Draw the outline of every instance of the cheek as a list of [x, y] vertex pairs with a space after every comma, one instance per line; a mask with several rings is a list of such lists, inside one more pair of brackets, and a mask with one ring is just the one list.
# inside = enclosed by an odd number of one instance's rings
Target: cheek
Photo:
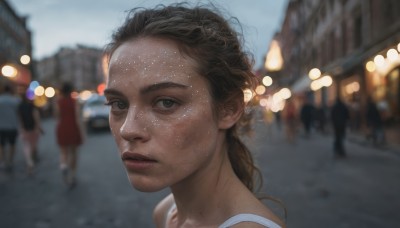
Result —
[[182, 117], [170, 122], [166, 125], [159, 128], [158, 137], [163, 138], [161, 146], [170, 150], [165, 153], [176, 153], [180, 156], [189, 154], [193, 152], [198, 153], [203, 150], [208, 150], [209, 145], [212, 144], [212, 140], [216, 138], [217, 126], [210, 111], [205, 111], [204, 109], [192, 110], [187, 111]]

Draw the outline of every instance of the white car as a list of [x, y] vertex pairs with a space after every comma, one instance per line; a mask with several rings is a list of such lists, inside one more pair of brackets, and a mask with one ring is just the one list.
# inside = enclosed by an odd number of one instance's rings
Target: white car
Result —
[[109, 115], [110, 107], [106, 105], [105, 106], [106, 101], [105, 97], [100, 95], [95, 94], [90, 97], [84, 104], [82, 110], [82, 115], [84, 123], [86, 126], [88, 131], [96, 130], [101, 129], [108, 129], [109, 127]]

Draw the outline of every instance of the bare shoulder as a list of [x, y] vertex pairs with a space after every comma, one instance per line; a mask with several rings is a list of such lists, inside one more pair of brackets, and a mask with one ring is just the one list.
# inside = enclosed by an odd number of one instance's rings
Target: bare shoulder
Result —
[[[238, 197], [236, 204], [242, 206], [233, 214], [250, 214], [257, 215], [261, 217], [271, 221], [275, 223], [281, 227], [285, 227], [285, 224], [279, 216], [273, 211], [268, 207], [269, 206], [262, 201], [264, 200], [257, 197], [246, 189], [247, 190], [242, 192], [241, 197]], [[244, 222], [239, 223], [232, 227], [238, 228], [245, 227], [264, 227], [254, 222], [242, 221]]]
[[155, 223], [158, 228], [164, 227], [167, 218], [167, 214], [170, 209], [174, 204], [175, 203], [174, 198], [172, 194], [170, 194], [167, 196], [157, 204], [153, 212], [153, 219]]

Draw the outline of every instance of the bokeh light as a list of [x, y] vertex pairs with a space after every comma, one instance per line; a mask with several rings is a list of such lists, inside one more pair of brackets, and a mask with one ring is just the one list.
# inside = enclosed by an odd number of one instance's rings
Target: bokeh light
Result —
[[46, 97], [51, 98], [55, 96], [55, 89], [52, 87], [48, 87], [46, 88], [44, 93]]
[[321, 75], [321, 71], [317, 68], [314, 68], [310, 70], [308, 76], [309, 74], [309, 78], [312, 80], [318, 79]]
[[263, 85], [267, 87], [272, 85], [273, 81], [271, 77], [269, 76], [265, 76], [262, 80]]
[[34, 91], [34, 92], [36, 96], [40, 96], [44, 95], [44, 92], [45, 90], [43, 86], [37, 86]]
[[30, 56], [28, 55], [22, 55], [20, 59], [20, 62], [25, 65], [29, 64], [31, 60]]
[[399, 53], [394, 49], [389, 49], [387, 52], [387, 58], [391, 61], [396, 61], [398, 59]]
[[372, 61], [368, 61], [366, 64], [366, 70], [370, 72], [372, 72], [376, 70], [376, 67], [374, 62]]
[[376, 66], [383, 66], [385, 62], [385, 58], [381, 55], [378, 55], [374, 57], [374, 62]]
[[263, 85], [258, 85], [255, 90], [255, 92], [259, 95], [261, 95], [265, 93], [266, 89]]
[[6, 77], [14, 77], [16, 76], [18, 72], [16, 68], [10, 65], [6, 65], [4, 66], [3, 66], [1, 70], [3, 76], [4, 75]]

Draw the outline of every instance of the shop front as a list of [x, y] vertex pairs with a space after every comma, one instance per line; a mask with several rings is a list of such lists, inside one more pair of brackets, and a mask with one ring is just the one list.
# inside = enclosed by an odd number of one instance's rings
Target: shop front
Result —
[[[393, 46], [378, 53], [365, 63], [366, 75], [366, 89], [372, 100], [376, 103], [382, 114], [383, 119], [387, 122], [393, 122], [400, 123], [400, 90], [399, 92], [400, 82], [399, 78], [400, 72], [400, 59], [399, 50], [395, 50], [397, 46]], [[400, 43], [399, 43], [396, 49], [400, 49]]]

